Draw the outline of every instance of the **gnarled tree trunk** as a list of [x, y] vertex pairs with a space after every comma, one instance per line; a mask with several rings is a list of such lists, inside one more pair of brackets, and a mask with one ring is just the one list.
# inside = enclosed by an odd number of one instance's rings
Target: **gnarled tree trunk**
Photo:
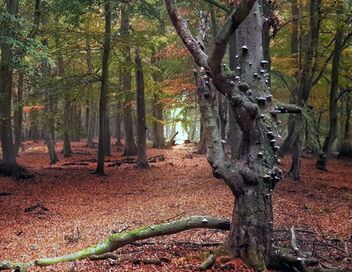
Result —
[[[200, 72], [197, 76], [197, 82], [201, 114], [204, 120], [207, 142], [207, 156], [215, 176], [224, 180], [231, 190], [235, 197], [235, 205], [228, 243], [233, 254], [243, 259], [246, 263], [257, 271], [264, 270], [269, 263], [272, 253], [272, 243], [273, 223], [271, 195], [275, 185], [281, 179], [281, 171], [277, 166], [276, 155], [278, 148], [276, 144], [276, 130], [277, 124], [272, 117], [273, 108], [272, 99], [268, 85], [268, 61], [263, 58], [262, 39], [262, 23], [259, 5], [256, 1], [241, 1], [238, 7], [232, 12], [218, 36], [209, 55], [205, 53], [197, 40], [193, 37], [183, 19], [178, 13], [174, 0], [165, 0], [171, 20], [184, 43], [200, 68]], [[222, 146], [220, 132], [218, 126], [214, 94], [215, 88], [225, 96], [231, 105], [231, 111], [243, 134], [241, 151], [238, 160], [233, 160], [226, 156]], [[239, 66], [236, 74], [224, 74], [221, 64], [226, 51], [226, 47], [232, 35], [238, 27]], [[200, 30], [204, 32], [205, 26], [201, 22]]]

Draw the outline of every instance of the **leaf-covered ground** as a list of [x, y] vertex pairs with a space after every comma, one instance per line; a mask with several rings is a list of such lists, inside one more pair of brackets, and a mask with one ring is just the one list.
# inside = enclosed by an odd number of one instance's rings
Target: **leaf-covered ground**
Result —
[[[96, 150], [85, 148], [83, 143], [73, 143], [75, 154], [69, 158], [63, 158], [60, 154], [60, 162], [53, 166], [48, 165], [48, 158], [42, 145], [27, 142], [18, 162], [37, 174], [33, 180], [17, 181], [8, 178], [0, 177], [0, 260], [25, 261], [40, 257], [61, 255], [95, 243], [114, 232], [177, 219], [189, 215], [210, 215], [230, 218], [233, 206], [233, 197], [222, 181], [214, 178], [204, 157], [193, 154], [191, 150], [184, 146], [168, 150], [148, 150], [148, 156], [164, 155], [165, 159], [152, 164], [150, 170], [136, 170], [133, 164], [124, 164], [117, 167], [107, 167], [107, 177], [102, 177], [91, 174], [95, 167]], [[274, 195], [274, 206], [276, 237], [278, 242], [286, 245], [289, 240], [287, 229], [294, 225], [302, 248], [322, 257], [327, 265], [331, 265], [352, 268], [350, 256], [346, 256], [346, 247], [350, 255], [352, 250], [352, 161], [332, 159], [329, 163], [329, 172], [315, 171], [313, 158], [303, 158], [302, 180], [296, 183], [287, 178], [278, 185]], [[132, 260], [116, 264], [110, 261], [80, 261], [73, 264], [61, 264], [54, 267], [30, 270], [40, 271], [195, 271], [207, 255], [208, 251], [214, 248], [210, 244], [221, 242], [227, 233], [209, 230], [192, 230], [176, 235], [152, 239], [148, 245], [130, 246], [120, 249], [117, 253]], [[213, 270], [247, 271], [239, 261], [217, 265]], [[141, 264], [140, 260], [163, 259], [163, 265]], [[107, 166], [121, 159], [120, 153], [114, 153], [108, 159]], [[283, 163], [283, 170], [289, 169], [288, 157]]]

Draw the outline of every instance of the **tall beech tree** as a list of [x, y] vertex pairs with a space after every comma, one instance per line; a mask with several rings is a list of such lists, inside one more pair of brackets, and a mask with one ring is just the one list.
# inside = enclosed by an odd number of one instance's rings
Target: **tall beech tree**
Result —
[[105, 175], [104, 166], [106, 151], [106, 141], [107, 139], [106, 134], [108, 130], [107, 126], [109, 126], [108, 121], [107, 112], [108, 108], [109, 76], [109, 61], [111, 38], [111, 5], [110, 0], [104, 0], [104, 10], [105, 26], [104, 41], [102, 59], [102, 65], [101, 88], [100, 96], [99, 113], [99, 132], [98, 155], [98, 160], [96, 172], [98, 174]]
[[132, 69], [132, 65], [130, 43], [129, 36], [130, 38], [130, 7], [128, 3], [122, 5], [121, 10], [121, 27], [120, 31], [123, 42], [123, 48], [124, 56], [125, 60], [122, 73], [122, 90], [124, 93], [123, 116], [125, 143], [124, 155], [128, 156], [137, 155], [137, 149], [134, 138], [133, 126], [132, 105], [131, 106], [132, 98], [132, 77], [131, 73]]
[[[170, 19], [183, 42], [192, 55], [200, 70], [196, 73], [200, 110], [205, 123], [207, 142], [207, 158], [212, 167], [214, 176], [224, 180], [235, 197], [234, 209], [230, 233], [227, 242], [230, 252], [239, 257], [248, 265], [258, 271], [264, 270], [273, 261], [278, 255], [274, 253], [272, 246], [273, 231], [272, 194], [276, 184], [281, 178], [281, 171], [277, 166], [276, 158], [278, 149], [275, 138], [277, 125], [274, 116], [282, 110], [275, 110], [270, 90], [267, 85], [268, 77], [268, 61], [263, 58], [262, 37], [262, 18], [258, 3], [254, 0], [242, 0], [234, 7], [212, 45], [210, 53], [206, 54], [203, 46], [203, 42], [196, 39], [192, 34], [185, 20], [180, 16], [174, 0], [165, 0]], [[221, 92], [231, 104], [231, 111], [243, 134], [239, 159], [234, 160], [226, 156], [222, 146], [220, 133], [217, 122], [214, 96], [217, 91]], [[227, 74], [222, 67], [222, 62], [230, 39], [236, 29], [240, 48], [238, 74]], [[201, 30], [204, 37], [206, 26], [201, 23]]]
[[149, 168], [146, 149], [147, 148], [146, 143], [146, 124], [145, 101], [145, 97], [144, 78], [142, 60], [140, 54], [140, 48], [136, 48], [135, 56], [136, 86], [137, 100], [136, 98], [137, 106], [137, 168]]
[[[12, 129], [11, 105], [13, 81], [13, 60], [14, 56], [11, 45], [7, 42], [1, 42], [1, 47], [0, 79], [0, 135], [2, 150], [2, 160], [0, 164], [0, 173], [11, 176], [20, 174], [21, 170], [16, 161], [16, 152], [13, 140]], [[8, 0], [6, 3], [6, 9], [8, 14], [16, 18], [18, 14], [19, 2], [18, 0]], [[8, 39], [14, 38], [11, 28], [7, 26], [4, 32]]]

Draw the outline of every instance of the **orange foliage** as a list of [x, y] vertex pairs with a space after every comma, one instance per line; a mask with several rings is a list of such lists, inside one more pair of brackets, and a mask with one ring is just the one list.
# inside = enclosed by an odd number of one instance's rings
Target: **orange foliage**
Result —
[[166, 59], [171, 58], [184, 57], [188, 55], [189, 53], [187, 49], [185, 48], [179, 47], [175, 44], [173, 44], [169, 46], [164, 48], [157, 53], [156, 56], [159, 59]]
[[23, 112], [25, 113], [29, 113], [37, 111], [43, 111], [45, 110], [45, 106], [41, 105], [37, 105], [35, 106], [24, 106], [23, 108]]
[[164, 80], [163, 85], [164, 85], [163, 90], [165, 93], [172, 94], [178, 94], [187, 91], [194, 91], [196, 88], [195, 84], [191, 82], [190, 78], [188, 77], [179, 77], [179, 78]]

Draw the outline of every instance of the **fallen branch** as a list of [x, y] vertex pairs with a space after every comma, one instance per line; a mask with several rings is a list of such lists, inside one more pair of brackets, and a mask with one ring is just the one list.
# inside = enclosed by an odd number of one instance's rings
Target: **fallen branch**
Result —
[[18, 272], [27, 271], [28, 267], [39, 266], [49, 266], [65, 262], [71, 262], [84, 259], [96, 255], [102, 255], [113, 251], [133, 242], [159, 236], [169, 235], [196, 228], [218, 229], [227, 230], [230, 228], [230, 223], [228, 219], [204, 216], [194, 216], [175, 221], [158, 225], [149, 226], [126, 232], [118, 233], [112, 235], [106, 239], [94, 245], [76, 252], [61, 256], [50, 258], [44, 258], [24, 263], [12, 262], [4, 261], [0, 263], [0, 270], [8, 270], [13, 269]]
[[293, 250], [297, 255], [301, 255], [300, 249], [299, 248], [297, 244], [296, 234], [295, 233], [295, 229], [293, 225], [291, 229], [290, 228], [291, 234], [291, 246]]
[[[134, 158], [126, 158], [121, 160], [115, 161], [114, 161], [108, 164], [108, 167], [118, 167], [122, 165], [123, 164], [137, 164], [137, 160]], [[155, 163], [159, 161], [163, 161], [165, 160], [165, 156], [163, 155], [159, 155], [155, 156], [148, 158], [148, 163]]]

